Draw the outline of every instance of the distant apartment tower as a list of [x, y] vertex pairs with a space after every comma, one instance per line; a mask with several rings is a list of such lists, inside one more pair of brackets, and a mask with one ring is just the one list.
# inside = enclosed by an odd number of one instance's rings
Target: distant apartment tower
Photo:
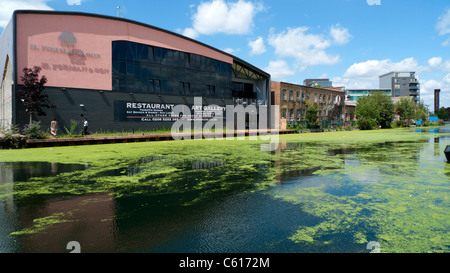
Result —
[[415, 72], [389, 72], [389, 73], [379, 76], [379, 89], [391, 89], [392, 97], [406, 97], [410, 96], [413, 97], [414, 101], [418, 102], [420, 99], [420, 84], [418, 80], [415, 76]]
[[328, 79], [306, 79], [303, 81], [303, 85], [305, 86], [312, 87], [318, 86], [325, 87], [332, 87], [332, 81], [331, 81]]

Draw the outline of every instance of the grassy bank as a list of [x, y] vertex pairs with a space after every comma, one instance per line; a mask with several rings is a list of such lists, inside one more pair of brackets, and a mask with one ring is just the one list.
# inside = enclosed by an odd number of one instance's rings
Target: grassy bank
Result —
[[[147, 154], [162, 153], [169, 150], [182, 154], [189, 153], [195, 154], [200, 153], [208, 154], [209, 153], [213, 154], [215, 150], [222, 151], [229, 149], [268, 142], [259, 140], [257, 141], [245, 139], [247, 140], [191, 140], [117, 144], [62, 147], [42, 148], [15, 150], [0, 150], [0, 162], [25, 161], [37, 161], [67, 163], [92, 163], [104, 160], [112, 160], [143, 157]], [[416, 141], [429, 138], [433, 136], [443, 135], [441, 134], [417, 133], [410, 133], [414, 129], [408, 128], [400, 128], [398, 129], [370, 130], [371, 131], [342, 131], [315, 133], [290, 134], [278, 136], [280, 142], [318, 142], [325, 144], [329, 143], [342, 144], [375, 143], [402, 141]]]

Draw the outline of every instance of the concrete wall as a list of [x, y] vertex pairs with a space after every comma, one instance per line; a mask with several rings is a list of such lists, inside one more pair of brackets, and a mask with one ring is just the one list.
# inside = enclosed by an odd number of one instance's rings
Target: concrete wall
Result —
[[6, 63], [4, 68], [3, 77], [0, 88], [0, 128], [5, 127], [13, 123], [12, 119], [13, 117], [13, 96], [12, 89], [13, 85], [12, 78], [12, 64], [9, 58], [7, 58]]

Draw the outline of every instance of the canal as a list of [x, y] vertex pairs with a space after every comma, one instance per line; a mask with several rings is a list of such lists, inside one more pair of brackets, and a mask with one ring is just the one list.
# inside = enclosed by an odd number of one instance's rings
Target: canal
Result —
[[450, 252], [450, 163], [446, 163], [444, 149], [450, 142], [450, 127], [436, 129], [406, 129], [286, 135], [280, 136], [279, 148], [272, 152], [261, 149], [262, 141], [238, 140], [190, 141], [101, 145], [0, 151], [0, 252], [70, 252], [66, 248], [70, 241], [80, 242], [81, 252], [232, 253], [366, 253], [372, 250], [369, 246], [375, 242], [380, 252]]

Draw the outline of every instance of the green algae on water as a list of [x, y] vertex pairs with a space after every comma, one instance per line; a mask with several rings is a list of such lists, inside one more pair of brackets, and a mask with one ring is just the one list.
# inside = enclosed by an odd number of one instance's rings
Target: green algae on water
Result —
[[77, 220], [73, 220], [63, 219], [68, 216], [63, 213], [54, 213], [54, 214], [42, 218], [38, 218], [33, 220], [33, 226], [28, 228], [23, 229], [19, 231], [13, 232], [8, 235], [12, 236], [25, 235], [36, 234], [44, 231], [54, 225], [57, 224], [72, 222], [76, 221]]
[[[424, 142], [431, 136], [424, 134], [417, 134], [405, 129], [281, 135], [279, 149], [274, 152], [263, 152], [260, 148], [261, 141], [217, 140], [183, 141], [48, 148], [8, 151], [0, 151], [0, 159], [6, 161], [41, 161], [80, 164], [85, 164], [88, 169], [59, 174], [51, 177], [36, 177], [29, 180], [0, 184], [0, 198], [13, 197], [18, 201], [37, 196], [46, 197], [79, 195], [109, 191], [114, 198], [125, 198], [139, 195], [152, 196], [171, 194], [182, 196], [176, 205], [188, 206], [209, 200], [216, 200], [225, 194], [259, 191], [269, 189], [278, 182], [291, 176], [298, 181], [298, 187], [288, 192], [266, 191], [276, 198], [301, 205], [303, 211], [320, 219], [320, 223], [301, 226], [288, 239], [306, 248], [311, 245], [329, 247], [342, 241], [358, 247], [362, 252], [369, 241], [379, 241], [382, 252], [449, 252], [450, 240], [449, 236], [450, 224], [449, 184], [450, 170], [443, 162], [436, 161], [435, 151], [442, 152], [439, 145]], [[60, 214], [41, 218], [32, 227], [18, 232], [25, 234], [43, 231], [52, 224], [68, 221]], [[301, 182], [301, 173], [315, 176], [315, 182], [303, 187]]]
[[450, 244], [450, 197], [449, 177], [446, 173], [445, 162], [433, 160], [428, 151], [434, 151], [436, 144], [420, 142], [401, 142], [382, 145], [348, 145], [355, 148], [354, 153], [336, 155], [347, 163], [337, 169], [316, 171], [315, 175], [324, 182], [329, 181], [334, 183], [300, 188], [294, 192], [276, 195], [276, 197], [291, 202], [301, 204], [306, 212], [323, 220], [317, 225], [300, 227], [290, 238], [293, 242], [304, 245], [328, 246], [330, 243], [337, 244], [342, 235], [356, 245], [360, 244], [361, 251], [365, 250], [365, 244], [369, 241], [378, 241], [382, 252], [448, 252]]

